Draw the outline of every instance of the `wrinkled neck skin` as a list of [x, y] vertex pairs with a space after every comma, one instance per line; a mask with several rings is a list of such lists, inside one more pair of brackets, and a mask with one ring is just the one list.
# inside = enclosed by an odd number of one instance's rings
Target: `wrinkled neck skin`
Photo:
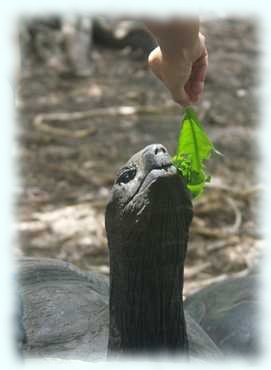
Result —
[[183, 209], [170, 202], [165, 202], [165, 204], [142, 221], [142, 227], [131, 228], [130, 235], [120, 233], [113, 235], [109, 239], [111, 276], [110, 281], [110, 330], [108, 348], [108, 355], [110, 359], [120, 355], [130, 355], [147, 356], [151, 355], [168, 356], [186, 354], [188, 350], [188, 344], [186, 332], [182, 299], [183, 287], [183, 277], [184, 261], [188, 236], [188, 228], [189, 224], [185, 218]]

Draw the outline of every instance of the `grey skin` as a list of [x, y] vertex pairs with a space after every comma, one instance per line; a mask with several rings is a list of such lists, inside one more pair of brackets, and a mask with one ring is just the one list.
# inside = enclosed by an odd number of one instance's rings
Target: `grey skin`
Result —
[[190, 196], [185, 187], [183, 180], [171, 163], [167, 150], [159, 143], [147, 147], [133, 156], [120, 171], [114, 184], [105, 217], [110, 255], [110, 290], [106, 278], [92, 273], [83, 273], [70, 264], [56, 260], [32, 258], [20, 259], [19, 286], [23, 309], [23, 325], [26, 335], [23, 345], [23, 351], [26, 356], [52, 357], [91, 360], [108, 356], [114, 358], [127, 355], [156, 357], [162, 355], [176, 356], [181, 355], [218, 357], [220, 352], [214, 343], [189, 314], [184, 314], [182, 297], [184, 260], [186, 254], [189, 228], [192, 218], [192, 206]]

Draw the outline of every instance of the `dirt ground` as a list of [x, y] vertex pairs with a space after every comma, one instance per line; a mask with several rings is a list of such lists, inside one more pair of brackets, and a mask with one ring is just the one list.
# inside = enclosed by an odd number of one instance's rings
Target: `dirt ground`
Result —
[[[148, 70], [146, 57], [142, 58], [128, 48], [112, 50], [93, 45], [90, 54], [90, 71], [81, 76], [71, 74], [66, 68], [61, 69], [36, 62], [29, 63], [20, 73], [17, 94], [18, 127], [16, 156], [21, 182], [17, 189], [16, 226], [19, 233], [14, 255], [55, 257], [72, 262], [85, 270], [94, 270], [109, 274], [107, 243], [104, 227], [104, 215], [105, 207], [116, 171], [133, 154], [148, 144], [159, 142], [165, 145], [171, 154], [175, 152], [182, 113], [180, 108], [174, 104], [165, 88]], [[185, 272], [185, 296], [206, 285], [231, 275], [238, 275], [246, 273], [262, 253], [264, 243], [259, 232], [259, 201], [262, 187], [259, 182], [256, 169], [259, 158], [257, 147], [257, 133], [259, 129], [259, 82], [258, 77], [260, 45], [256, 22], [248, 19], [220, 18], [204, 21], [202, 28], [207, 37], [209, 53], [209, 68], [204, 96], [195, 109], [218, 150], [223, 153], [224, 157], [214, 156], [207, 166], [214, 179], [202, 197], [194, 201], [194, 218], [191, 230]]]

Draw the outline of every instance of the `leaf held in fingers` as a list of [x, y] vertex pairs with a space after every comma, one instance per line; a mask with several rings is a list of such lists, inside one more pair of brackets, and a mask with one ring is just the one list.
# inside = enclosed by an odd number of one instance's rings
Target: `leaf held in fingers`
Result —
[[178, 141], [177, 153], [172, 159], [172, 161], [175, 166], [180, 172], [185, 179], [189, 190], [191, 191], [193, 199], [203, 192], [206, 182], [210, 182], [211, 178], [206, 172], [204, 161], [208, 160], [213, 152], [220, 154], [215, 148], [205, 132], [196, 114], [191, 107], [185, 108], [185, 114], [183, 119]]

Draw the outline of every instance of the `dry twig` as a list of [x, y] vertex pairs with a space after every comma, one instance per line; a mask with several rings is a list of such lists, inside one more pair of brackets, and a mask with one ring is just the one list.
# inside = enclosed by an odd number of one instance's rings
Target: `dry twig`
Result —
[[212, 243], [209, 243], [207, 247], [207, 251], [210, 252], [216, 251], [222, 249], [226, 247], [232, 246], [236, 244], [240, 241], [239, 237], [234, 236], [226, 239], [216, 241]]
[[93, 109], [91, 110], [79, 112], [61, 112], [45, 113], [41, 113], [36, 116], [33, 121], [33, 126], [38, 130], [44, 133], [54, 136], [59, 136], [69, 138], [81, 139], [88, 136], [96, 133], [97, 129], [92, 127], [90, 128], [70, 131], [66, 129], [60, 128], [52, 127], [47, 123], [56, 121], [59, 122], [65, 122], [76, 121], [90, 118], [94, 118], [108, 116], [128, 116], [142, 114], [150, 114], [154, 115], [163, 113], [164, 115], [166, 111], [173, 113], [175, 109], [171, 106], [158, 107], [156, 106], [121, 106], [117, 107], [113, 107]]
[[223, 192], [230, 193], [232, 197], [243, 198], [241, 199], [246, 199], [253, 195], [265, 190], [265, 187], [261, 184], [257, 184], [253, 186], [243, 189], [239, 189], [235, 188], [225, 185], [216, 185], [218, 184], [213, 185], [212, 183], [208, 183], [207, 185], [206, 183], [206, 188], [210, 188], [214, 190], [222, 191]]
[[184, 274], [185, 278], [188, 279], [192, 279], [197, 276], [197, 275], [211, 266], [211, 264], [210, 262], [206, 262], [197, 265], [193, 267], [185, 267]]
[[232, 198], [228, 197], [227, 196], [226, 200], [233, 210], [235, 215], [235, 221], [233, 225], [227, 227], [221, 228], [209, 228], [205, 226], [192, 226], [191, 228], [191, 232], [195, 234], [197, 234], [208, 237], [219, 238], [225, 238], [231, 235], [234, 235], [238, 233], [242, 222], [242, 215], [236, 203]]

